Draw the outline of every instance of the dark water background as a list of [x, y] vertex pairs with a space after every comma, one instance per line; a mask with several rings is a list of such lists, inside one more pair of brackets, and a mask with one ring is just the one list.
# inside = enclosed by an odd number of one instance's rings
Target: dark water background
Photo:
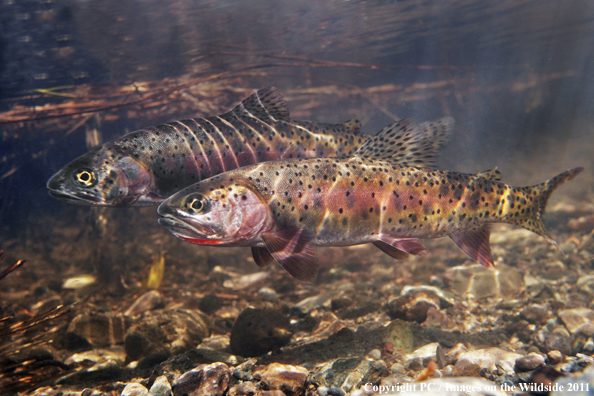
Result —
[[[281, 62], [277, 55], [355, 64], [348, 67], [280, 67], [263, 69], [261, 74], [245, 80], [245, 88], [255, 89], [275, 84], [282, 92], [331, 85], [338, 90], [399, 85], [413, 92], [417, 84], [443, 84], [424, 97], [402, 101], [397, 99], [402, 90], [382, 96], [385, 102], [373, 104], [360, 95], [350, 94], [325, 106], [301, 107], [286, 94], [294, 117], [332, 123], [359, 116], [367, 133], [373, 133], [392, 121], [387, 113], [422, 121], [450, 114], [458, 121], [454, 139], [442, 158], [444, 168], [472, 173], [499, 165], [506, 182], [531, 185], [575, 165], [585, 166], [588, 172], [563, 190], [568, 194], [592, 195], [594, 100], [594, 4], [588, 0], [561, 1], [533, 0], [483, 1], [479, 0], [327, 1], [272, 1], [108, 0], [102, 1], [0, 0], [0, 112], [11, 110], [16, 103], [41, 105], [58, 102], [62, 98], [48, 97], [29, 102], [18, 100], [34, 89], [86, 84], [115, 88], [141, 81], [157, 81], [196, 73], [215, 74], [259, 63]], [[90, 209], [71, 206], [50, 198], [45, 189], [46, 180], [62, 166], [87, 150], [83, 129], [64, 137], [65, 131], [46, 131], [40, 123], [25, 122], [1, 125], [0, 166], [0, 230], [5, 239], [24, 237], [39, 229], [38, 218], [48, 215], [79, 221]], [[178, 118], [211, 115], [187, 112], [126, 120], [124, 108], [118, 121], [99, 125], [105, 141], [128, 131]], [[242, 96], [236, 95], [220, 106], [221, 111], [232, 107]], [[138, 209], [114, 209], [121, 220]], [[150, 218], [152, 208], [141, 210]]]

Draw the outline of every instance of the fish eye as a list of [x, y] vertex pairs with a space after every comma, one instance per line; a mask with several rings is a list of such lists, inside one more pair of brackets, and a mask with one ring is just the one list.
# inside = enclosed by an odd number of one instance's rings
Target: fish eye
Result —
[[186, 206], [189, 212], [196, 213], [202, 213], [207, 211], [208, 203], [207, 199], [202, 195], [198, 194], [194, 196], [189, 198], [186, 203]]
[[79, 185], [83, 187], [91, 187], [95, 185], [97, 181], [95, 174], [92, 170], [83, 168], [76, 171], [73, 175], [75, 182]]

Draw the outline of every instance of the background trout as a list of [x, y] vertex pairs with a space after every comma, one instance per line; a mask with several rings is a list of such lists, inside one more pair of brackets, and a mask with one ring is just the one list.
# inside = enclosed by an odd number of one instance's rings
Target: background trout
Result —
[[144, 206], [155, 205], [178, 190], [204, 179], [235, 168], [265, 161], [294, 158], [349, 155], [368, 138], [360, 133], [360, 124], [354, 120], [339, 124], [330, 124], [293, 120], [289, 118], [289, 109], [282, 96], [273, 86], [259, 91], [223, 115], [172, 122], [136, 131], [102, 145], [77, 158], [54, 175], [46, 184], [51, 196], [72, 203], [86, 205], [121, 206]]
[[342, 246], [371, 243], [396, 259], [427, 253], [420, 239], [449, 236], [465, 254], [486, 266], [493, 266], [489, 241], [491, 223], [503, 222], [518, 225], [536, 233], [553, 242], [543, 226], [542, 219], [548, 199], [555, 188], [580, 173], [584, 168], [571, 169], [543, 183], [528, 187], [514, 187], [500, 182], [500, 173], [496, 170], [473, 174], [466, 174], [433, 169], [429, 160], [438, 146], [434, 132], [432, 140], [422, 137], [424, 131], [403, 120], [367, 141], [354, 155], [346, 158], [302, 159], [269, 162], [232, 171], [191, 186], [170, 197], [159, 206], [160, 223], [181, 239], [198, 244], [224, 246], [251, 246], [255, 262], [262, 265], [275, 260], [293, 276], [304, 281], [313, 281], [318, 273], [314, 246]]

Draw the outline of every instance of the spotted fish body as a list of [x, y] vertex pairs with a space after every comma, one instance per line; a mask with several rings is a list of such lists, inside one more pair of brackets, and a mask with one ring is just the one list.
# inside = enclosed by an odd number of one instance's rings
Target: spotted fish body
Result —
[[500, 173], [495, 170], [474, 174], [465, 174], [434, 169], [430, 161], [439, 147], [440, 133], [419, 136], [422, 129], [402, 120], [366, 142], [353, 156], [339, 158], [296, 159], [263, 163], [224, 173], [184, 189], [159, 205], [160, 222], [181, 239], [200, 244], [227, 246], [251, 246], [255, 262], [262, 266], [275, 260], [293, 276], [304, 281], [313, 281], [318, 273], [314, 246], [342, 246], [371, 243], [396, 259], [427, 253], [420, 239], [449, 236], [466, 255], [487, 266], [493, 266], [489, 242], [489, 224], [499, 222], [515, 224], [550, 239], [541, 221], [548, 198], [556, 187], [581, 172], [584, 168], [573, 168], [543, 183], [528, 187], [514, 187], [500, 182]]
[[75, 204], [114, 206], [142, 206], [155, 205], [178, 190], [204, 179], [232, 169], [265, 161], [296, 158], [349, 155], [367, 139], [360, 131], [360, 124], [354, 120], [339, 124], [327, 124], [289, 119], [289, 110], [281, 95], [274, 87], [258, 91], [227, 113], [217, 116], [177, 121], [139, 130], [107, 143], [74, 160], [50, 179], [47, 186], [52, 196]]

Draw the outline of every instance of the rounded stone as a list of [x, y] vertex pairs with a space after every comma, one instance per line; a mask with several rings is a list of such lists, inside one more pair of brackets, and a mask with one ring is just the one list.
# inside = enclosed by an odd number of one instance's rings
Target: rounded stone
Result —
[[515, 364], [515, 368], [514, 366], [516, 372], [522, 372], [531, 371], [542, 365], [544, 365], [545, 361], [545, 357], [539, 354], [532, 354], [520, 357], [516, 359]]
[[288, 344], [292, 336], [289, 319], [278, 310], [270, 309], [260, 309], [248, 308], [240, 313], [235, 322], [232, 329], [230, 339], [230, 345], [233, 353], [246, 357], [259, 356]]
[[377, 360], [381, 359], [381, 351], [378, 349], [372, 349], [368, 354], [369, 357], [375, 360]]
[[148, 390], [142, 384], [136, 383], [128, 383], [123, 390], [121, 394], [121, 396], [143, 396], [148, 395]]
[[552, 350], [548, 352], [547, 353], [547, 360], [548, 364], [552, 365], [556, 365], [565, 361], [565, 357], [560, 351], [556, 350]]

